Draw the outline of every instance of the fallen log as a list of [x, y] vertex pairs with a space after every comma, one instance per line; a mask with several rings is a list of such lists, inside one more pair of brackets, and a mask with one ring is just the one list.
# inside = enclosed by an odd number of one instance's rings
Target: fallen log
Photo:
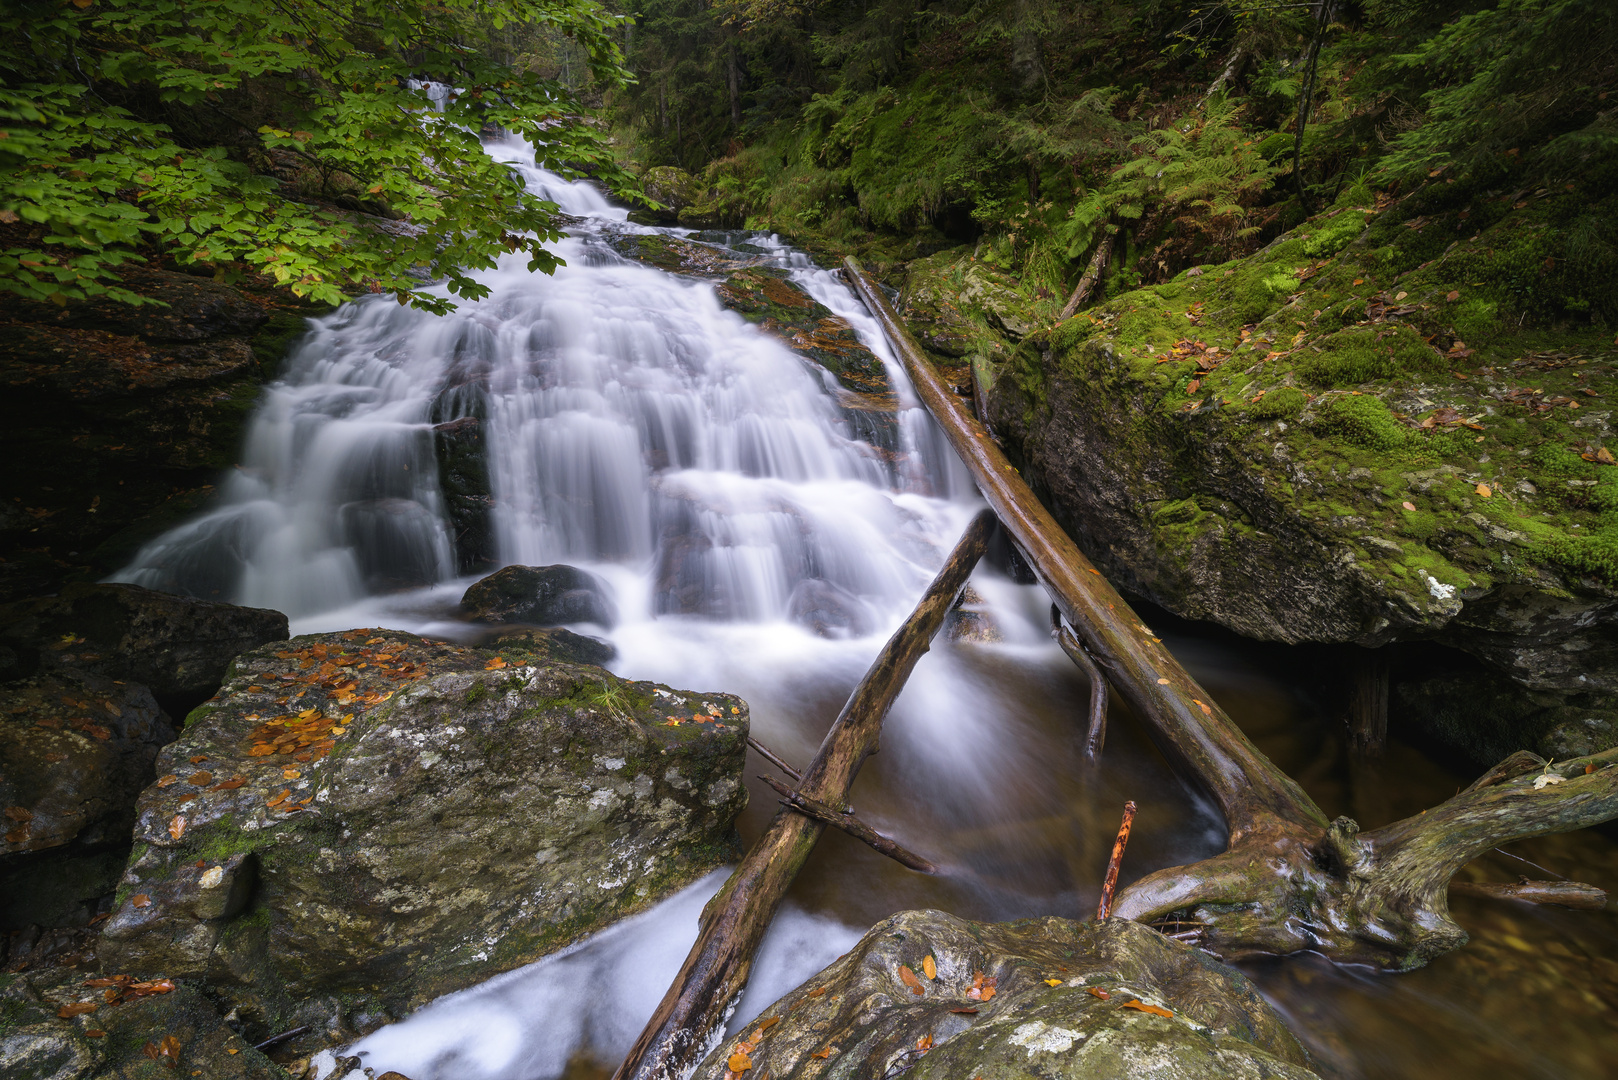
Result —
[[1510, 900], [1588, 910], [1604, 910], [1608, 901], [1608, 892], [1594, 886], [1574, 881], [1537, 881], [1523, 879], [1518, 882], [1507, 884], [1451, 881], [1449, 888], [1450, 893], [1493, 899]]
[[1191, 865], [1160, 870], [1132, 884], [1119, 895], [1114, 914], [1144, 922], [1170, 920], [1203, 926], [1201, 945], [1228, 958], [1313, 949], [1339, 961], [1406, 970], [1465, 943], [1466, 935], [1448, 914], [1447, 887], [1456, 870], [1485, 851], [1510, 840], [1580, 828], [1618, 817], [1618, 750], [1553, 766], [1520, 752], [1441, 806], [1366, 834], [1348, 817], [1330, 821], [1303, 789], [1257, 749], [1096, 570], [1033, 493], [981, 423], [950, 392], [883, 295], [852, 258], [845, 260], [849, 278], [890, 339], [922, 404], [934, 418], [1088, 654], [1129, 704], [1175, 770], [1210, 794], [1225, 818], [1229, 839], [1226, 852]]
[[1116, 236], [1117, 226], [1105, 225], [1102, 231], [1102, 237], [1084, 273], [1058, 316], [1059, 321], [1072, 317], [1082, 303], [1086, 300], [1098, 281], [1110, 259]]
[[[704, 911], [699, 936], [676, 978], [615, 1075], [613, 1080], [676, 1080], [687, 1075], [722, 1035], [725, 1018], [746, 985], [755, 951], [788, 889], [828, 825], [796, 809], [782, 808]], [[904, 624], [890, 638], [830, 728], [797, 791], [823, 804], [842, 804], [864, 760], [876, 751], [884, 718], [918, 660], [923, 656], [985, 549], [995, 524], [994, 514], [986, 510], [976, 515]]]
[[794, 790], [772, 776], [765, 774], [758, 777], [781, 795], [783, 804], [834, 827], [863, 842], [875, 850], [908, 868], [925, 874], [937, 874], [938, 867], [926, 859], [911, 852], [895, 841], [867, 825], [850, 811], [837, 809]]

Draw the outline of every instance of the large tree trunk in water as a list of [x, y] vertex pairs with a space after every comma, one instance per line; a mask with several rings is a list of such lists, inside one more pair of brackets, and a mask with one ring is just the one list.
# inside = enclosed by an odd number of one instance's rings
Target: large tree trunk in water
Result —
[[1365, 835], [1350, 818], [1329, 821], [1302, 789], [1261, 753], [1136, 616], [1038, 501], [996, 444], [932, 368], [879, 289], [848, 259], [849, 277], [892, 341], [919, 396], [973, 474], [980, 488], [1095, 662], [1134, 709], [1174, 768], [1212, 795], [1230, 831], [1228, 851], [1200, 863], [1157, 871], [1122, 891], [1113, 914], [1146, 922], [1173, 917], [1202, 926], [1202, 946], [1229, 958], [1312, 949], [1337, 960], [1394, 969], [1412, 968], [1464, 943], [1467, 936], [1448, 914], [1447, 887], [1454, 872], [1474, 858], [1508, 840], [1580, 828], [1618, 817], [1618, 749], [1548, 767], [1532, 755], [1519, 752], [1449, 802]]
[[[827, 825], [794, 809], [782, 809], [703, 913], [700, 934], [679, 974], [613, 1080], [675, 1080], [688, 1074], [722, 1034], [723, 1022], [747, 983], [753, 956], [782, 899]], [[877, 749], [882, 722], [913, 667], [927, 648], [988, 545], [995, 517], [986, 510], [976, 516], [904, 625], [890, 638], [828, 732], [797, 791], [819, 803], [841, 806], [864, 760]]]

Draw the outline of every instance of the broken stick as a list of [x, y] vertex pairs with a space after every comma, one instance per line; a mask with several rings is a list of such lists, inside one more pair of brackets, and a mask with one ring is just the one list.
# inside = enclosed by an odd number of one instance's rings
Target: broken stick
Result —
[[1450, 893], [1495, 899], [1511, 900], [1589, 910], [1604, 910], [1608, 901], [1608, 894], [1598, 887], [1575, 881], [1537, 881], [1523, 879], [1517, 883], [1505, 884], [1451, 881], [1449, 888]]
[[1104, 676], [1071, 630], [1063, 624], [1060, 610], [1054, 603], [1051, 607], [1052, 634], [1068, 657], [1085, 673], [1090, 683], [1090, 704], [1089, 725], [1085, 742], [1085, 757], [1092, 764], [1099, 762], [1106, 735], [1108, 691]]
[[793, 779], [797, 781], [802, 781], [802, 774], [752, 736], [748, 735], [746, 744], [768, 761], [784, 771]]
[[1137, 807], [1135, 801], [1131, 800], [1126, 802], [1121, 824], [1113, 846], [1107, 869], [1097, 913], [1097, 920], [1104, 920], [1110, 917], [1122, 859], [1129, 837]]
[[767, 773], [758, 776], [782, 796], [782, 803], [825, 823], [837, 828], [910, 869], [927, 874], [936, 874], [939, 868], [926, 859], [911, 852], [895, 841], [867, 825], [850, 811], [840, 810], [799, 793]]
[[[794, 878], [807, 859], [827, 825], [797, 810], [783, 808], [705, 909], [698, 938], [678, 975], [615, 1075], [613, 1080], [677, 1080], [689, 1074], [711, 1047], [747, 981], [755, 951]], [[877, 749], [883, 720], [918, 660], [926, 651], [986, 547], [995, 525], [995, 515], [986, 509], [975, 516], [907, 620], [886, 643], [826, 735], [799, 788], [798, 793], [824, 803], [842, 803], [864, 760]]]

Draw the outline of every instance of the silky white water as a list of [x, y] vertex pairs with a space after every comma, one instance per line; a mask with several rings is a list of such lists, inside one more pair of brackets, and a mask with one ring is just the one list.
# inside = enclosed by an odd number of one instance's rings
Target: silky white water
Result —
[[[875, 322], [838, 278], [769, 236], [705, 237], [761, 247], [804, 288], [851, 324], [888, 366], [899, 398], [896, 453], [882, 453], [860, 437], [838, 405], [832, 379], [718, 303], [712, 282], [674, 275], [619, 257], [601, 238], [613, 230], [646, 232], [587, 183], [568, 183], [536, 168], [521, 146], [490, 147], [577, 222], [556, 250], [567, 263], [552, 276], [529, 273], [518, 256], [479, 276], [491, 294], [438, 318], [381, 298], [360, 300], [313, 324], [280, 379], [267, 389], [216, 509], [152, 542], [116, 579], [287, 612], [295, 634], [382, 625], [450, 638], [469, 634], [456, 606], [471, 577], [459, 577], [434, 450], [434, 425], [476, 416], [486, 432], [497, 563], [580, 565], [608, 582], [621, 620], [613, 627], [575, 627], [613, 642], [617, 674], [695, 689], [725, 689], [749, 700], [755, 733], [779, 753], [803, 764], [883, 641], [909, 610], [980, 503], [962, 467], [916, 403]], [[811, 870], [772, 931], [737, 1023], [844, 951], [872, 921], [906, 906], [936, 906], [976, 918], [1078, 913], [1077, 894], [1104, 862], [1074, 825], [1063, 759], [1084, 686], [1045, 632], [1046, 597], [983, 566], [973, 580], [1004, 640], [994, 645], [938, 646], [923, 659], [888, 720], [882, 751], [855, 794], [863, 816], [930, 856], [972, 869], [968, 877], [925, 886], [834, 836], [836, 871]], [[422, 1080], [552, 1080], [574, 1055], [613, 1062], [652, 1010], [696, 933], [696, 912], [720, 879], [714, 878], [567, 953], [441, 1002], [362, 1041], [367, 1064]], [[1180, 828], [1202, 822], [1177, 857], [1217, 847], [1216, 821], [1151, 763], [1125, 757], [1115, 767], [1119, 782], [1150, 774]], [[790, 618], [805, 591], [839, 606], [845, 621], [822, 637]], [[744, 833], [772, 811], [757, 787]], [[1149, 819], [1134, 842], [1144, 864], [1154, 859]]]

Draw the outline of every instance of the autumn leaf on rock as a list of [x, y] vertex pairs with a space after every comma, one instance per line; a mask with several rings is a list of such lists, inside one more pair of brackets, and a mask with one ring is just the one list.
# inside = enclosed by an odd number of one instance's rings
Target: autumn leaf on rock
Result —
[[1063, 985], [1063, 980], [1056, 978], [1049, 978], [1044, 980], [1045, 984], [1050, 987], [1057, 987]]
[[184, 815], [176, 815], [171, 821], [168, 830], [171, 836], [175, 840], [179, 840], [184, 834], [187, 824], [187, 820]]
[[1098, 987], [1088, 987], [1087, 993], [1103, 1001], [1109, 1000], [1111, 995], [1108, 991]]
[[750, 1059], [746, 1054], [740, 1053], [735, 1053], [728, 1058], [727, 1065], [731, 1072], [739, 1074], [752, 1069], [752, 1064]]
[[1124, 1003], [1121, 1007], [1159, 1016], [1172, 1018], [1174, 1015], [1172, 1011], [1161, 1007], [1145, 1003], [1136, 999]]
[[213, 782], [213, 776], [211, 772], [205, 771], [198, 771], [190, 776], [186, 781], [193, 786], [205, 787]]
[[95, 1012], [100, 1006], [95, 1003], [64, 1004], [59, 1010], [57, 1016], [64, 1019]]
[[833, 1052], [833, 1048], [829, 1045], [810, 1055], [816, 1059], [824, 1060], [829, 1058]]
[[507, 663], [501, 656], [496, 656], [487, 662], [485, 666], [485, 670], [495, 670], [507, 667]]
[[922, 997], [925, 993], [924, 986], [912, 970], [907, 965], [901, 965], [898, 970], [899, 975], [901, 979], [914, 995]]
[[924, 957], [923, 964], [923, 973], [928, 980], [936, 979], [937, 975], [937, 970], [935, 958], [930, 954]]

